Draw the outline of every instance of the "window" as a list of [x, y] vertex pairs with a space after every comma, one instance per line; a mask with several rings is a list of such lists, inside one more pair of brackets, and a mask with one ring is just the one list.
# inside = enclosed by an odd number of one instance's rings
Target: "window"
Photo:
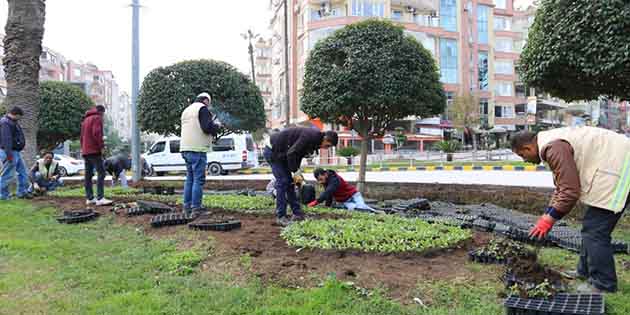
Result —
[[329, 28], [319, 29], [313, 31], [309, 33], [309, 47], [308, 45], [309, 50], [313, 49], [318, 41], [327, 37], [333, 34], [336, 30], [340, 28], [341, 27], [333, 27]]
[[503, 106], [497, 105], [499, 106], [495, 106], [495, 117], [502, 118], [514, 118], [514, 107], [511, 105]]
[[81, 70], [77, 68], [73, 69], [73, 75], [76, 77], [80, 77], [81, 75]]
[[155, 144], [151, 149], [149, 153], [149, 154], [153, 154], [163, 152], [165, 148], [166, 144], [167, 143], [163, 141]]
[[518, 115], [523, 115], [527, 114], [527, 104], [516, 104], [515, 107], [515, 113]]
[[519, 82], [515, 84], [515, 93], [516, 97], [520, 97], [522, 98], [526, 97], [526, 88], [524, 84], [520, 82]]
[[180, 141], [178, 140], [176, 141], [171, 141], [170, 143], [170, 147], [171, 153], [180, 153]]
[[495, 92], [497, 96], [513, 96], [513, 86], [512, 82], [505, 82], [497, 81], [495, 87]]
[[383, 0], [352, 0], [352, 16], [378, 17], [383, 17], [384, 13], [385, 5]]
[[417, 41], [421, 43], [423, 47], [430, 51], [433, 56], [435, 56], [435, 38], [427, 35], [426, 33], [410, 31], [405, 30], [406, 34], [414, 37]]
[[393, 20], [398, 21], [401, 21], [402, 20], [403, 12], [399, 10], [393, 10], [391, 14], [392, 21]]
[[482, 98], [481, 100], [480, 98], [480, 114], [483, 115], [488, 115], [488, 99], [486, 99]]
[[479, 90], [483, 91], [487, 91], [488, 89], [488, 53], [486, 52], [479, 52], [478, 55], [478, 74]]
[[457, 83], [457, 66], [458, 68], [457, 59], [457, 41], [455, 40], [442, 38], [440, 41], [440, 63], [441, 81], [444, 83]]
[[507, 17], [499, 16], [495, 16], [494, 19], [494, 30], [501, 31], [510, 31], [511, 29], [511, 19]]
[[513, 43], [512, 39], [508, 38], [497, 38], [496, 41], [496, 50], [498, 51], [507, 52], [511, 52], [513, 48]]
[[216, 152], [222, 152], [234, 150], [234, 140], [231, 138], [219, 138], [213, 145], [213, 151]]
[[506, 1], [507, 0], [494, 0], [495, 8], [500, 9], [505, 9], [507, 8]]
[[510, 60], [496, 60], [495, 63], [495, 72], [498, 74], [505, 74], [510, 75], [514, 73], [514, 69], [513, 62]]
[[477, 22], [478, 38], [478, 42], [482, 44], [488, 44], [488, 6], [479, 5], [477, 8]]
[[440, 0], [440, 13], [439, 11], [440, 19], [440, 26], [448, 31], [453, 31], [453, 32], [457, 31], [457, 24], [456, 20], [457, 16], [456, 9], [456, 0]]

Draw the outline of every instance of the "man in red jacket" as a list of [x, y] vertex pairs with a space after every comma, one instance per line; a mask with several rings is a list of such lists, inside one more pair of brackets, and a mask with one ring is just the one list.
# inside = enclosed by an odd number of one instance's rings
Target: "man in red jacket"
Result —
[[[87, 111], [81, 126], [81, 133], [80, 137], [81, 147], [81, 153], [85, 162], [85, 172], [84, 183], [86, 195], [86, 204], [89, 205], [103, 206], [111, 204], [113, 202], [104, 198], [104, 180], [106, 176], [106, 172], [104, 166], [102, 157], [104, 148], [103, 125], [103, 116], [105, 112], [105, 106], [99, 105]], [[97, 172], [97, 197], [94, 198], [92, 178], [93, 178], [95, 168]]]
[[367, 205], [364, 200], [360, 192], [353, 186], [347, 183], [342, 177], [332, 170], [325, 170], [321, 168], [314, 169], [314, 176], [321, 185], [325, 187], [325, 190], [318, 199], [308, 204], [309, 208], [325, 202], [325, 206], [331, 206], [333, 198], [334, 198], [336, 202], [342, 203], [349, 210], [354, 210], [367, 212], [380, 213]]

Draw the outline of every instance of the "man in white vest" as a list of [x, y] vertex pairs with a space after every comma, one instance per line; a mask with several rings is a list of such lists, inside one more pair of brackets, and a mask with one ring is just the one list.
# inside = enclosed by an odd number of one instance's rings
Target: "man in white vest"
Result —
[[511, 139], [512, 150], [528, 162], [538, 164], [542, 161], [546, 162], [553, 173], [554, 183], [556, 187], [549, 206], [530, 233], [531, 237], [544, 238], [552, 228], [554, 224], [572, 210], [578, 200], [588, 206], [583, 220], [582, 235], [582, 247], [576, 276], [588, 280], [589, 286], [582, 286], [582, 291], [601, 292], [615, 292], [617, 288], [617, 279], [611, 243], [611, 234], [627, 206], [630, 187], [630, 139], [608, 130], [592, 127], [567, 127], [537, 133], [521, 132]]
[[31, 168], [30, 171], [30, 178], [32, 183], [29, 189], [29, 193], [34, 193], [39, 195], [48, 192], [53, 191], [58, 187], [63, 185], [59, 168], [58, 162], [54, 160], [54, 152], [46, 152], [42, 159], [37, 160]]
[[193, 215], [200, 214], [203, 210], [202, 202], [203, 194], [203, 186], [205, 182], [207, 162], [207, 154], [211, 149], [212, 140], [216, 135], [220, 127], [220, 123], [214, 121], [209, 110], [211, 103], [211, 96], [207, 93], [201, 93], [197, 97], [194, 103], [188, 106], [183, 112], [181, 116], [181, 134], [180, 151], [186, 163], [187, 173], [184, 189], [184, 210], [186, 214]]

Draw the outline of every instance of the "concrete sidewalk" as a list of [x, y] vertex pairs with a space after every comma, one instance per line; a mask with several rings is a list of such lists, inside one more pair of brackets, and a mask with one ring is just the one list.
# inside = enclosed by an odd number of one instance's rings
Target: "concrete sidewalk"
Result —
[[[390, 172], [386, 171], [376, 172], [369, 172], [365, 175], [368, 182], [396, 183], [427, 183], [477, 185], [493, 185], [502, 186], [554, 188], [553, 182], [552, 173], [547, 171], [528, 172], [520, 171], [447, 171], [436, 170], [432, 171], [400, 171]], [[206, 179], [213, 180], [223, 180], [227, 181], [238, 180], [271, 180], [272, 174], [255, 174], [253, 175], [242, 175], [210, 176]], [[185, 176], [181, 175], [177, 176], [148, 177], [146, 180], [153, 181], [183, 181]], [[357, 172], [341, 172], [339, 173], [346, 181], [356, 181], [358, 174]], [[75, 183], [83, 181], [83, 177], [79, 176], [63, 178], [66, 181]], [[314, 181], [313, 173], [305, 173], [306, 180]], [[106, 183], [107, 186], [110, 182], [108, 177]]]

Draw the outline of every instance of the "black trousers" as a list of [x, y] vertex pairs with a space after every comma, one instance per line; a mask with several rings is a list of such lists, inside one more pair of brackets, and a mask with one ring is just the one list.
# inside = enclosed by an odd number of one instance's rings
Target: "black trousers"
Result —
[[96, 169], [97, 175], [97, 199], [104, 199], [104, 182], [106, 175], [106, 171], [104, 167], [103, 160], [101, 155], [88, 155], [84, 157], [85, 164], [84, 183], [85, 191], [87, 200], [90, 200], [94, 199], [92, 178]]
[[614, 257], [614, 252], [611, 242], [612, 239], [611, 234], [620, 218], [622, 217], [623, 212], [617, 213], [603, 209], [589, 206], [586, 211], [583, 221], [582, 234], [582, 247], [578, 264], [578, 273], [588, 279], [589, 283], [598, 289], [608, 292], [615, 292], [617, 289], [617, 278]]

